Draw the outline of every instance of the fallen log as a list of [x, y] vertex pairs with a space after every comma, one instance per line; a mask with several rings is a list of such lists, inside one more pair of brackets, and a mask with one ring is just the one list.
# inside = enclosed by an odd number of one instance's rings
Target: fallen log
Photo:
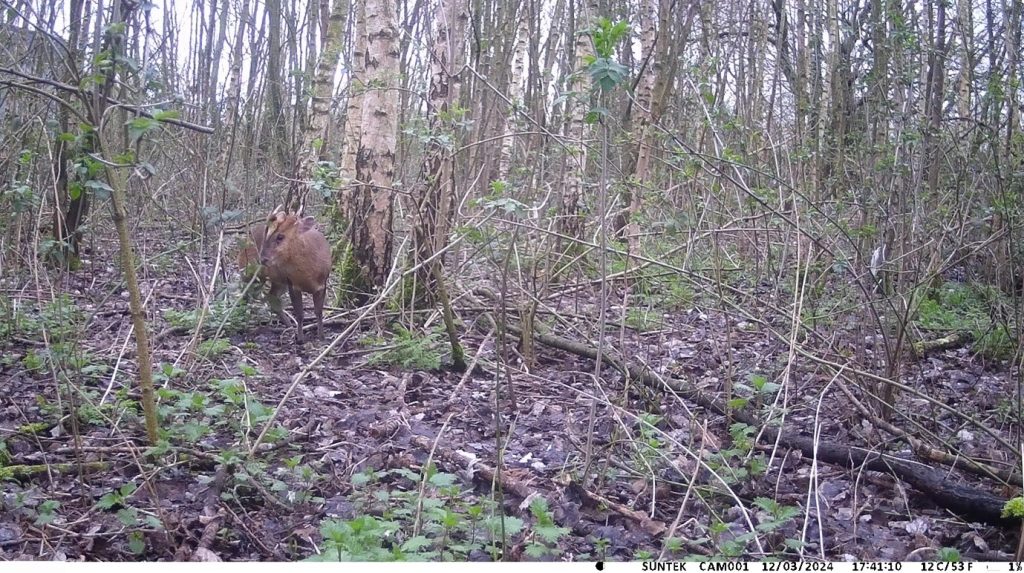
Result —
[[[861, 448], [822, 441], [815, 442], [812, 438], [792, 434], [770, 427], [764, 427], [760, 441], [800, 450], [804, 455], [831, 464], [853, 469], [862, 469], [890, 474], [910, 484], [938, 505], [971, 520], [1002, 526], [1019, 526], [1019, 520], [1004, 518], [1001, 513], [1006, 500], [990, 493], [956, 483], [949, 479], [949, 472], [937, 470], [921, 463]], [[682, 381], [670, 378], [665, 381], [671, 389], [682, 397], [721, 415], [727, 415], [725, 405], [704, 392], [688, 386]], [[597, 358], [597, 350], [591, 346], [550, 334], [535, 333], [533, 337], [536, 342], [593, 360]], [[661, 388], [662, 383], [643, 369], [631, 364], [624, 363], [604, 352], [601, 357], [605, 363], [633, 379], [655, 388]], [[758, 428], [763, 426], [762, 421], [743, 411], [733, 410], [730, 413], [734, 419]], [[508, 324], [508, 330], [517, 335], [522, 334], [518, 328]]]

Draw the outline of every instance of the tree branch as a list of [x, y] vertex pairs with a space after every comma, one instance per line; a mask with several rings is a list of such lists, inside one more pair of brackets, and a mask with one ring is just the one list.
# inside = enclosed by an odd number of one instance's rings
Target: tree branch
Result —
[[[84, 97], [89, 93], [75, 86], [54, 80], [31, 75], [11, 68], [0, 67], [0, 73], [5, 73], [36, 83], [41, 83], [58, 89]], [[210, 134], [214, 131], [212, 127], [197, 124], [183, 120], [170, 118], [157, 119], [162, 123], [173, 125], [201, 133]], [[150, 119], [155, 119], [151, 113], [141, 106], [123, 103], [111, 98], [106, 98], [110, 104], [123, 107]], [[4, 82], [5, 84], [33, 91], [29, 86], [10, 82]], [[39, 94], [39, 89], [34, 91]]]

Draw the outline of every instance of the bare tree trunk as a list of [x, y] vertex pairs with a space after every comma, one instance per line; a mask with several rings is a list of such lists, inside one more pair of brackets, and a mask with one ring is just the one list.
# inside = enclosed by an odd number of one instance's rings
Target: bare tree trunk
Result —
[[340, 173], [343, 180], [341, 192], [338, 198], [338, 207], [335, 212], [335, 228], [346, 229], [353, 223], [351, 208], [353, 204], [352, 191], [356, 175], [356, 159], [362, 131], [362, 112], [366, 81], [365, 75], [366, 57], [365, 1], [357, 0], [354, 9], [352, 28], [353, 46], [346, 112], [344, 145], [341, 158]]
[[236, 131], [240, 112], [239, 108], [241, 96], [241, 73], [243, 62], [243, 44], [249, 16], [249, 0], [242, 0], [239, 7], [240, 11], [239, 22], [235, 32], [234, 44], [232, 48], [227, 86], [225, 93], [224, 108], [226, 115], [226, 122], [223, 127], [228, 136], [221, 149], [221, 153], [217, 164], [222, 170], [223, 177], [226, 181], [230, 173], [232, 154], [236, 141]]
[[270, 151], [273, 169], [279, 173], [283, 173], [289, 164], [287, 145], [288, 140], [283, 97], [282, 61], [281, 52], [281, 25], [282, 13], [281, 0], [266, 0], [266, 7], [268, 18], [268, 44], [266, 76], [266, 91], [267, 97], [266, 112]]
[[300, 163], [297, 168], [297, 175], [293, 182], [301, 187], [295, 194], [299, 202], [303, 204], [310, 187], [310, 183], [314, 178], [318, 160], [329, 136], [330, 105], [333, 94], [333, 80], [340, 56], [345, 22], [349, 7], [348, 0], [336, 0], [328, 19], [327, 31], [323, 41], [323, 48], [317, 61], [311, 100], [311, 109], [299, 150], [300, 156]]
[[[413, 264], [423, 264], [417, 274], [417, 288], [428, 294], [427, 301], [435, 297], [436, 278], [444, 276], [439, 271], [441, 263], [437, 260], [424, 264], [447, 245], [454, 190], [452, 177], [454, 165], [453, 152], [458, 140], [455, 130], [457, 126], [450, 114], [457, 96], [452, 88], [454, 65], [462, 49], [461, 36], [466, 13], [462, 6], [462, 0], [438, 0], [435, 8], [434, 37], [431, 48], [430, 83], [428, 102], [430, 131], [432, 135], [426, 148], [420, 176], [414, 188]], [[441, 137], [445, 133], [450, 137]]]
[[359, 0], [365, 3], [366, 30], [367, 36], [366, 85], [370, 87], [363, 96], [362, 130], [356, 164], [356, 177], [359, 183], [352, 196], [350, 238], [352, 260], [346, 263], [347, 282], [357, 291], [367, 293], [384, 285], [393, 260], [393, 213], [394, 193], [392, 186], [394, 176], [398, 113], [398, 92], [392, 89], [398, 84], [399, 48], [391, 0]]
[[498, 172], [498, 180], [509, 181], [509, 170], [516, 139], [513, 134], [517, 123], [518, 113], [517, 108], [523, 105], [527, 78], [526, 73], [526, 55], [528, 44], [528, 13], [525, 7], [521, 7], [517, 25], [512, 64], [510, 72], [509, 93], [509, 98], [513, 103], [513, 108], [509, 110], [504, 122], [504, 135], [501, 144]]
[[653, 137], [652, 125], [659, 122], [667, 99], [668, 87], [673, 81], [675, 66], [669, 62], [678, 58], [670, 58], [669, 48], [671, 44], [684, 45], [688, 38], [691, 23], [697, 8], [691, 3], [688, 8], [687, 22], [678, 35], [672, 35], [671, 18], [672, 4], [670, 0], [645, 0], [642, 23], [641, 40], [644, 54], [649, 58], [648, 68], [637, 84], [636, 93], [636, 115], [640, 118], [633, 134], [638, 146], [632, 177], [623, 184], [622, 203], [621, 207], [626, 212], [615, 221], [615, 233], [620, 238], [627, 238], [630, 252], [639, 253], [639, 227], [636, 220], [642, 208], [643, 200], [643, 189], [649, 184]]
[[[583, 239], [585, 219], [582, 214], [582, 200], [586, 177], [587, 156], [585, 136], [587, 132], [583, 118], [588, 111], [590, 86], [589, 76], [585, 70], [587, 58], [594, 56], [590, 36], [578, 32], [586, 26], [586, 21], [581, 21], [586, 11], [580, 10], [575, 12], [575, 45], [573, 90], [576, 95], [572, 97], [569, 106], [566, 138], [570, 151], [566, 158], [565, 179], [558, 215], [558, 232], [572, 239]], [[558, 246], [560, 251], [567, 251], [572, 245], [567, 244]], [[591, 10], [587, 17], [593, 17], [597, 10]]]
[[[69, 152], [69, 143], [59, 137], [55, 161], [56, 189], [58, 196], [58, 207], [54, 212], [54, 235], [60, 246], [61, 258], [58, 262], [70, 269], [77, 268], [82, 234], [80, 227], [84, 223], [89, 211], [90, 203], [90, 195], [89, 190], [80, 185], [74, 186], [70, 185], [71, 178], [68, 172]], [[72, 65], [77, 65], [82, 30], [80, 26], [83, 15], [83, 0], [70, 0], [70, 9], [68, 53]], [[59, 111], [61, 128], [64, 133], [69, 130], [70, 122], [67, 109], [61, 106]], [[67, 83], [73, 83], [74, 77], [65, 77]], [[87, 147], [79, 153], [87, 153], [92, 150]], [[65, 69], [73, 69], [69, 66]]]
[[[226, 45], [228, 13], [230, 7], [229, 0], [223, 0], [221, 7], [218, 9], [216, 0], [212, 0], [211, 11], [220, 18], [215, 18], [211, 14], [211, 25], [215, 20], [220, 19], [215, 42], [209, 52], [211, 56], [210, 68], [207, 91], [207, 117], [216, 129], [221, 125], [221, 115], [217, 110], [218, 92], [217, 85], [220, 73], [220, 61], [225, 43]], [[244, 27], [243, 23], [239, 22], [239, 27]], [[212, 40], [213, 28], [210, 31]]]

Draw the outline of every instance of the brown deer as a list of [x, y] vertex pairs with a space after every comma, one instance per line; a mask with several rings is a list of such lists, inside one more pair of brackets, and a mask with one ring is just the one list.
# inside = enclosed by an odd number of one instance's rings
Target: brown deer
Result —
[[[282, 323], [288, 324], [290, 321], [283, 310], [280, 296], [287, 288], [287, 282], [285, 278], [278, 275], [275, 270], [261, 265], [259, 258], [263, 243], [266, 236], [266, 224], [260, 223], [253, 226], [249, 231], [249, 236], [243, 248], [239, 251], [237, 260], [239, 268], [242, 272], [242, 280], [247, 285], [252, 282], [252, 288], [246, 290], [245, 295], [248, 300], [257, 289], [262, 290], [265, 283], [270, 283], [270, 291], [265, 294], [265, 299], [271, 309]], [[252, 279], [255, 274], [257, 279]]]
[[239, 253], [239, 263], [244, 269], [248, 264], [250, 273], [254, 262], [259, 261], [259, 278], [270, 282], [271, 288], [266, 297], [268, 304], [283, 322], [287, 322], [279, 297], [287, 288], [289, 292], [297, 325], [296, 343], [304, 342], [302, 292], [312, 293], [317, 324], [317, 336], [322, 336], [323, 307], [326, 291], [326, 287], [332, 264], [329, 244], [312, 216], [302, 217], [302, 206], [293, 215], [279, 207], [269, 215], [265, 224], [257, 224], [250, 232], [252, 243]]

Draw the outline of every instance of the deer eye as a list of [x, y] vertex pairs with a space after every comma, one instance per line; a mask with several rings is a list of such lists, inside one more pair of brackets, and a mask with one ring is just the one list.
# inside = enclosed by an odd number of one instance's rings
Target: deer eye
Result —
[[282, 242], [283, 241], [285, 237], [283, 233], [279, 233], [278, 235], [277, 233], [276, 239], [278, 242]]

